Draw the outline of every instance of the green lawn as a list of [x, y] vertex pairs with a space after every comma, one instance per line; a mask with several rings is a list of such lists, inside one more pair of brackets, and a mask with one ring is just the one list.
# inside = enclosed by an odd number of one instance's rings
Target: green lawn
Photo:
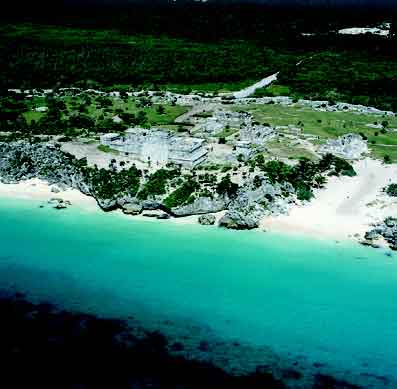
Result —
[[271, 140], [266, 143], [266, 147], [267, 151], [265, 153], [266, 156], [293, 159], [299, 159], [301, 158], [316, 159], [316, 156], [308, 150], [300, 146], [293, 146], [290, 140], [283, 138], [279, 138], [276, 140]]
[[216, 137], [221, 138], [226, 138], [238, 132], [239, 130], [240, 129], [232, 128], [225, 128], [225, 129], [217, 134], [216, 133]]
[[265, 88], [261, 88], [257, 90], [256, 91], [254, 95], [255, 97], [274, 96], [289, 96], [291, 95], [291, 91], [289, 87], [284, 85], [275, 84], [271, 84], [271, 85]]
[[29, 111], [25, 113], [24, 112], [24, 116], [28, 123], [30, 124], [32, 121], [33, 120], [37, 122], [43, 115], [43, 113], [34, 111]]
[[118, 150], [115, 150], [110, 147], [109, 146], [100, 144], [100, 145], [97, 146], [97, 149], [100, 151], [111, 154], [118, 155], [120, 154]]
[[[356, 114], [351, 112], [322, 112], [314, 111], [309, 108], [296, 105], [289, 107], [273, 104], [267, 104], [265, 105], [255, 105], [234, 107], [235, 110], [244, 110], [252, 113], [255, 120], [261, 123], [265, 123], [275, 126], [286, 126], [291, 125], [301, 128], [303, 133], [318, 136], [320, 144], [330, 138], [334, 138], [347, 133], [351, 133], [364, 134], [368, 139], [368, 144], [375, 157], [382, 158], [385, 154], [390, 155], [397, 163], [397, 132], [388, 131], [383, 135], [379, 129], [370, 128], [366, 125], [371, 124], [379, 124], [385, 121], [389, 122], [387, 128], [397, 128], [397, 117], [385, 117], [377, 115]], [[375, 144], [371, 144], [374, 140]]]
[[[167, 105], [167, 104], [162, 105], [164, 109], [164, 113], [159, 113], [158, 110], [159, 104], [154, 104], [150, 107], [142, 108], [137, 106], [138, 102], [138, 98], [129, 98], [125, 101], [119, 98], [110, 98], [112, 105], [107, 108], [101, 108], [97, 106], [95, 97], [91, 97], [91, 104], [86, 107], [88, 111], [82, 112], [97, 120], [102, 116], [106, 119], [117, 115], [116, 110], [120, 109], [131, 114], [137, 115], [140, 110], [146, 113], [148, 120], [148, 125], [153, 126], [173, 126], [176, 118], [188, 111], [189, 107]], [[44, 98], [36, 97], [28, 104], [30, 110], [23, 115], [29, 123], [33, 120], [37, 121], [45, 114], [43, 113], [33, 111], [34, 107], [45, 106], [46, 104]], [[78, 107], [82, 102], [83, 98], [79, 96], [74, 97], [68, 96], [62, 98], [68, 108], [65, 114], [70, 115], [79, 114]]]

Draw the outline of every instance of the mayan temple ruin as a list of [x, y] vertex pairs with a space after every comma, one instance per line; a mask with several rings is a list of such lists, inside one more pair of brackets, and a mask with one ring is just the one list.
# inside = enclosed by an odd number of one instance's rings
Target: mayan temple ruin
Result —
[[159, 165], [163, 165], [169, 163], [173, 163], [188, 168], [192, 168], [203, 162], [206, 158], [208, 152], [204, 144], [206, 140], [197, 138], [176, 136], [167, 130], [153, 128], [153, 129], [132, 128], [127, 130], [124, 134], [109, 133], [101, 136], [101, 143], [111, 148], [127, 154], [135, 159]]

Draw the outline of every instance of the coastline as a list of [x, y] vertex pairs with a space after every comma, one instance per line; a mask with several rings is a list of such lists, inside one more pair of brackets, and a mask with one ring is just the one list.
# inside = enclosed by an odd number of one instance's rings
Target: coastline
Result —
[[291, 207], [288, 215], [273, 216], [262, 219], [261, 228], [271, 231], [294, 233], [301, 233], [326, 238], [346, 240], [358, 240], [370, 229], [372, 224], [382, 221], [385, 217], [397, 214], [397, 200], [383, 193], [383, 188], [392, 182], [397, 182], [397, 165], [384, 165], [379, 160], [365, 159], [355, 162], [354, 167], [358, 175], [354, 177], [329, 177], [328, 182], [323, 189], [316, 190], [314, 198], [309, 203]]
[[[69, 188], [56, 193], [51, 191], [51, 188], [58, 185], [49, 185], [46, 181], [36, 178], [12, 184], [7, 184], [0, 182], [0, 198], [7, 198], [47, 202], [53, 198], [60, 198], [71, 203], [71, 207], [77, 207], [85, 211], [94, 212], [102, 212], [96, 201], [93, 197], [84, 194], [76, 189]], [[177, 224], [198, 224], [198, 214], [184, 217], [167, 219], [166, 222], [171, 222]], [[112, 211], [112, 212], [129, 219], [140, 221], [159, 222], [159, 219], [140, 215], [133, 216], [125, 214], [120, 210]], [[218, 220], [224, 212], [221, 212], [216, 215]]]
[[[308, 238], [359, 241], [370, 228], [372, 224], [378, 222], [391, 215], [397, 214], [397, 200], [382, 193], [382, 189], [391, 182], [397, 182], [397, 165], [385, 165], [378, 161], [370, 159], [366, 159], [355, 162], [354, 166], [358, 175], [354, 177], [330, 177], [324, 188], [316, 191], [315, 196], [310, 203], [292, 206], [288, 215], [270, 216], [263, 218], [260, 224], [260, 230], [285, 234], [300, 235]], [[50, 190], [54, 187], [39, 179], [32, 179], [14, 184], [8, 184], [0, 183], [0, 197], [29, 200], [37, 200], [46, 202], [52, 198], [61, 198], [66, 201], [70, 201], [71, 205], [92, 212], [101, 212], [94, 198], [87, 196], [75, 189], [68, 189], [55, 193]], [[171, 218], [164, 221], [182, 225], [198, 224], [199, 214], [177, 218]], [[121, 210], [116, 210], [120, 215], [132, 220], [158, 222], [157, 218], [140, 215], [134, 216], [124, 215]], [[221, 218], [225, 211], [214, 214], [217, 221]]]
[[0, 196], [2, 197], [27, 200], [34, 200], [46, 202], [52, 198], [61, 198], [66, 201], [70, 202], [72, 206], [78, 206], [78, 207], [88, 211], [99, 211], [99, 208], [94, 198], [86, 195], [75, 189], [69, 188], [58, 193], [55, 193], [51, 191], [52, 186], [42, 180], [36, 178], [24, 181], [14, 184], [5, 184], [0, 182]]

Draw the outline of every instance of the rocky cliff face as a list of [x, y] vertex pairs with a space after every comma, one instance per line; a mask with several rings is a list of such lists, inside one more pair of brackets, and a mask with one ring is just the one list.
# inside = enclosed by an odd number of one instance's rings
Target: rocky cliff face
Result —
[[64, 186], [76, 188], [86, 194], [90, 194], [90, 189], [82, 178], [81, 172], [74, 163], [75, 159], [74, 157], [63, 152], [53, 145], [38, 143], [31, 143], [24, 141], [19, 141], [8, 143], [0, 143], [0, 178], [3, 183], [13, 183], [34, 178], [40, 178], [46, 180], [50, 184], [63, 184]]
[[186, 216], [200, 214], [204, 214], [215, 213], [226, 209], [229, 202], [225, 198], [212, 199], [209, 197], [198, 197], [193, 203], [183, 206], [170, 209], [172, 213], [177, 216]]
[[[214, 193], [214, 197], [205, 196], [197, 197], [192, 203], [169, 209], [162, 202], [161, 198], [155, 199], [139, 200], [131, 192], [128, 185], [120, 188], [118, 182], [106, 182], [107, 176], [102, 177], [102, 184], [111, 188], [107, 191], [98, 190], [98, 177], [110, 171], [98, 171], [92, 168], [88, 168], [85, 160], [78, 160], [73, 156], [62, 151], [55, 145], [43, 143], [32, 143], [25, 141], [18, 141], [7, 143], [0, 143], [0, 180], [5, 183], [13, 183], [34, 178], [39, 178], [64, 188], [68, 187], [76, 189], [87, 195], [94, 197], [103, 211], [110, 211], [118, 208], [127, 214], [136, 215], [146, 211], [160, 210], [175, 217], [210, 214], [225, 210], [227, 210], [226, 214], [221, 218], [219, 225], [227, 228], [240, 229], [250, 229], [258, 227], [260, 220], [264, 215], [286, 213], [288, 208], [288, 204], [294, 196], [294, 188], [288, 184], [270, 184], [265, 177], [256, 177], [255, 182], [248, 179], [232, 198]], [[97, 176], [91, 175], [93, 170]]]
[[228, 212], [221, 218], [220, 225], [227, 228], [240, 229], [252, 229], [258, 227], [261, 219], [266, 215], [275, 214], [283, 214], [288, 212], [288, 204], [290, 203], [295, 192], [291, 184], [286, 183], [282, 185], [278, 184], [271, 185], [264, 176], [257, 178], [256, 183], [249, 181], [237, 192], [237, 196], [231, 201], [228, 208]]

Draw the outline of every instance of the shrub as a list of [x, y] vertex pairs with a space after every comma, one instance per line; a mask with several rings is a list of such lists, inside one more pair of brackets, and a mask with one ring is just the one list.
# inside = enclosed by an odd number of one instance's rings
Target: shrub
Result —
[[149, 177], [148, 181], [147, 181], [142, 189], [138, 194], [137, 197], [142, 200], [146, 200], [149, 196], [162, 195], [166, 193], [166, 187], [169, 180], [179, 175], [179, 171], [175, 169], [171, 170], [163, 169], [159, 169]]
[[200, 185], [193, 179], [189, 178], [188, 180], [184, 182], [181, 186], [171, 193], [163, 202], [166, 207], [171, 208], [191, 203], [195, 200], [193, 194], [195, 191], [200, 189]]
[[385, 191], [388, 195], [393, 197], [397, 197], [397, 183], [395, 183], [388, 185], [385, 189]]
[[58, 142], [68, 142], [72, 141], [72, 138], [67, 136], [63, 136], [63, 137], [58, 138]]
[[216, 188], [217, 193], [221, 195], [227, 194], [230, 197], [234, 197], [236, 194], [239, 188], [238, 184], [232, 182], [229, 174], [224, 177], [221, 180], [218, 184]]
[[297, 186], [296, 190], [297, 192], [297, 198], [302, 201], [310, 201], [314, 196], [314, 195], [309, 185], [308, 185], [304, 183], [299, 183]]
[[386, 164], [390, 164], [391, 162], [391, 157], [389, 155], [385, 155], [383, 159], [384, 163]]

